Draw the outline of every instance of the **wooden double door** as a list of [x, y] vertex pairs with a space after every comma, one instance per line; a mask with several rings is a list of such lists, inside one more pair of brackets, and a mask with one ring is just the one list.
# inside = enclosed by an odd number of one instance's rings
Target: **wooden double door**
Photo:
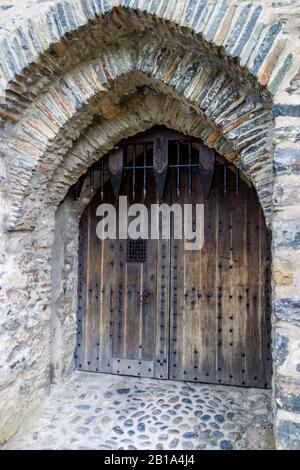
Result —
[[[178, 204], [184, 209], [184, 204], [204, 204], [204, 245], [201, 250], [191, 251], [185, 249], [185, 240], [174, 239], [173, 225], [170, 239], [121, 239], [100, 241], [95, 230], [100, 219], [96, 214], [98, 206], [105, 202], [115, 205], [118, 223], [119, 205], [116, 201], [109, 179], [91, 200], [80, 221], [79, 255], [79, 295], [77, 344], [75, 356], [77, 368], [81, 370], [167, 379], [261, 387], [269, 387], [271, 369], [270, 330], [270, 239], [255, 191], [236, 174], [216, 160], [211, 188], [208, 197], [203, 178], [195, 166], [178, 165], [178, 145], [183, 148], [185, 144], [169, 145], [168, 165], [163, 196], [158, 198], [157, 184], [151, 166], [153, 147], [141, 153], [135, 151], [134, 164], [137, 170], [131, 171], [129, 159], [123, 172], [120, 194], [128, 196], [128, 205], [141, 202], [149, 208], [156, 203]], [[149, 209], [149, 227], [151, 214]]]

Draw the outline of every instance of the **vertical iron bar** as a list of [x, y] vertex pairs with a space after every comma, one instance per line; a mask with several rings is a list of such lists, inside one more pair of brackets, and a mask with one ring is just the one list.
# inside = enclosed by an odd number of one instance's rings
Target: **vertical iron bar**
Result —
[[176, 171], [177, 181], [176, 185], [177, 187], [177, 196], [179, 196], [180, 192], [180, 167], [179, 169], [180, 161], [180, 143], [178, 142], [176, 143], [177, 149], [177, 167]]
[[225, 159], [224, 168], [224, 194], [227, 193], [227, 162]]
[[90, 171], [90, 176], [89, 174], [90, 178], [90, 187], [93, 191], [94, 181], [94, 172], [91, 168]]
[[188, 161], [189, 166], [188, 169], [188, 180], [189, 192], [191, 195], [192, 189], [192, 171], [191, 167], [192, 159], [192, 142], [190, 139], [189, 144], [189, 150]]
[[100, 172], [100, 186], [101, 200], [103, 200], [104, 192], [104, 165], [103, 158], [101, 159]]
[[136, 144], [134, 144], [133, 147], [133, 168], [132, 183], [132, 187], [133, 201], [135, 198], [135, 184], [136, 176], [135, 171], [136, 159]]
[[239, 169], [237, 169], [236, 174], [236, 195], [240, 194], [239, 193]]
[[90, 169], [89, 172], [89, 176], [90, 182], [89, 187], [90, 185], [90, 200], [91, 200], [94, 187], [94, 173], [92, 169]]
[[201, 171], [201, 145], [199, 145], [199, 155], [198, 153], [199, 161], [199, 171]]
[[145, 142], [144, 147], [144, 167], [143, 190], [143, 194], [144, 198], [146, 197], [147, 183], [147, 167], [146, 169], [147, 163], [147, 145]]

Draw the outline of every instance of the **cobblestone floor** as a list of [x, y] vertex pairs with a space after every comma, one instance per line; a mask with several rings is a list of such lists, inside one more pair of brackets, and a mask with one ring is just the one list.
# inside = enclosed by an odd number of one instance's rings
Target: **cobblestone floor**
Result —
[[79, 372], [75, 372], [68, 382], [60, 385], [53, 386], [50, 396], [39, 418], [20, 433], [6, 445], [5, 449], [160, 449], [269, 449], [273, 447], [272, 430], [272, 417], [269, 391], [212, 385], [135, 378]]

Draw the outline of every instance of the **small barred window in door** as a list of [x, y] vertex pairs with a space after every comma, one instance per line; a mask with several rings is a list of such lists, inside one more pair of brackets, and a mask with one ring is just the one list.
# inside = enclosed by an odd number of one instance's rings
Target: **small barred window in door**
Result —
[[147, 240], [141, 239], [128, 239], [127, 242], [127, 263], [145, 263], [147, 260]]

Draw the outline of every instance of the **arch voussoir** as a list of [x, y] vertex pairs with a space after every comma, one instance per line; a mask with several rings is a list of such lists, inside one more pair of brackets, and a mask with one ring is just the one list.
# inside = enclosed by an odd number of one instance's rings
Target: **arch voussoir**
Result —
[[[164, 125], [185, 134], [201, 138], [207, 143], [215, 133], [214, 128], [205, 123], [196, 113], [191, 113], [183, 110], [179, 101], [153, 91], [147, 94], [146, 100], [142, 100], [140, 93], [131, 98], [130, 106], [126, 105], [118, 117], [112, 121], [105, 121], [88, 129], [82, 137], [68, 153], [55, 172], [52, 179], [44, 191], [49, 195], [47, 203], [60, 203], [68, 190], [87, 169], [109, 151], [121, 140], [146, 130], [157, 124]], [[228, 155], [232, 155], [233, 149], [221, 138], [214, 141], [214, 147], [217, 151], [221, 150]]]
[[[57, 80], [49, 90], [27, 110], [22, 119], [14, 129], [14, 139], [10, 144], [10, 162], [16, 161], [14, 151], [18, 156], [18, 167], [23, 162], [23, 170], [26, 175], [27, 190], [22, 173], [18, 175], [12, 193], [19, 196], [18, 179], [23, 182], [20, 191], [25, 195], [34, 188], [51, 180], [53, 173], [70, 147], [96, 116], [116, 117], [119, 112], [119, 102], [136, 92], [137, 87], [146, 86], [180, 100], [183, 106], [187, 106], [215, 127], [216, 133], [207, 140], [208, 145], [213, 146], [218, 139], [224, 138], [235, 152], [241, 150], [242, 169], [247, 175], [251, 175], [249, 168], [267, 151], [270, 134], [271, 112], [260, 102], [244, 94], [224, 71], [214, 67], [203, 58], [199, 58], [195, 53], [166, 47], [165, 44], [149, 44], [147, 42], [135, 48], [123, 46], [108, 49], [98, 58], [80, 66]], [[230, 104], [232, 95], [240, 95], [239, 102]], [[19, 217], [14, 211], [14, 217], [22, 218], [22, 204], [20, 200]], [[263, 206], [269, 203], [262, 201]], [[10, 163], [11, 171], [15, 171]], [[11, 222], [12, 227], [16, 220]], [[219, 111], [217, 103], [221, 106]]]
[[[152, 2], [142, 0], [129, 2], [118, 0], [72, 0], [61, 0], [42, 9], [40, 14], [19, 26], [6, 37], [3, 43], [0, 66], [2, 76], [1, 83], [3, 105], [1, 113], [12, 120], [18, 120], [24, 109], [49, 86], [54, 77], [62, 75], [75, 66], [93, 56], [97, 48], [101, 49], [114, 42], [120, 42], [134, 31], [143, 36], [146, 30], [150, 34], [155, 30], [158, 35], [183, 46], [189, 43], [189, 47], [212, 57], [222, 57], [226, 61], [228, 70], [235, 74], [237, 67], [236, 57], [239, 63], [238, 69], [243, 81], [267, 98], [278, 89], [282, 80], [292, 64], [293, 57], [288, 49], [288, 43], [282, 37], [283, 21], [275, 21], [267, 26], [263, 19], [263, 7], [249, 4], [233, 7], [227, 0], [212, 3], [184, 0], [174, 8], [174, 2], [163, 0]], [[283, 62], [287, 64], [284, 70], [278, 65]], [[254, 47], [260, 40], [260, 48]]]

